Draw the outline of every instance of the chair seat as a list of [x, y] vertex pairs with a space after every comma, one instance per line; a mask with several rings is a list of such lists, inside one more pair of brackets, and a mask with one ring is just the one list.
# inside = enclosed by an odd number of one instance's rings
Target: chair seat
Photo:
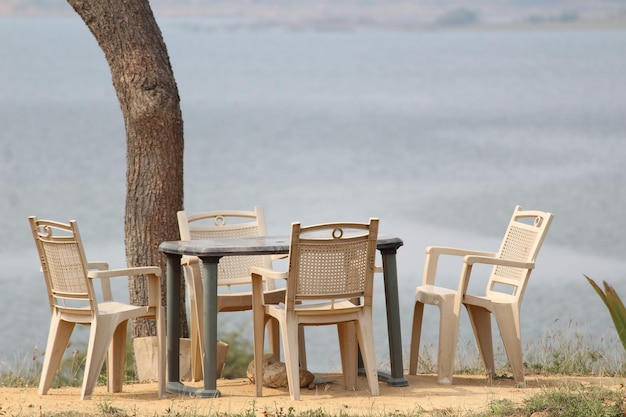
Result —
[[453, 297], [456, 295], [456, 291], [447, 288], [430, 285], [425, 285], [416, 287], [415, 296], [415, 300], [425, 304], [432, 304], [436, 305], [441, 299], [446, 298]]
[[[219, 294], [218, 301], [218, 312], [231, 312], [252, 310], [252, 292], [244, 292]], [[265, 295], [266, 302], [270, 304], [277, 304], [284, 301], [285, 293], [285, 289], [280, 289], [266, 290]]]
[[143, 311], [148, 312], [149, 307], [145, 306], [137, 306], [125, 303], [112, 301], [113, 302], [103, 302], [98, 304], [99, 312], [101, 314], [111, 314], [132, 313], [139, 312]]
[[[295, 306], [294, 311], [297, 314], [302, 315], [311, 314], [318, 315], [323, 312], [326, 311], [333, 314], [345, 314], [360, 310], [362, 306], [354, 304], [354, 303], [348, 300], [340, 300], [333, 302], [324, 302], [304, 304], [299, 304]], [[285, 311], [285, 304], [282, 302], [275, 305], [267, 305], [266, 308], [269, 311]]]
[[493, 306], [497, 304], [511, 304], [516, 301], [516, 297], [508, 294], [497, 293], [489, 297], [483, 296], [479, 296], [467, 294], [463, 297], [463, 304], [468, 305], [472, 305], [484, 308], [490, 311], [493, 310]]
[[[116, 315], [119, 319], [125, 317], [131, 318], [140, 317], [143, 315], [155, 315], [154, 310], [147, 306], [137, 306], [126, 303], [111, 301], [98, 303], [98, 316], [101, 317]], [[91, 316], [91, 311], [89, 307], [84, 307], [69, 311], [63, 311], [59, 312], [61, 320], [70, 321], [78, 323], [90, 323], [94, 320]]]

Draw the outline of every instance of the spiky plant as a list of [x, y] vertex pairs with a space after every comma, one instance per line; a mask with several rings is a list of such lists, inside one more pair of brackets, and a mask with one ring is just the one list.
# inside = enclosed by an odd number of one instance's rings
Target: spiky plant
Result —
[[625, 349], [626, 349], [626, 308], [619, 296], [612, 286], [603, 280], [604, 292], [599, 285], [586, 275], [584, 275], [585, 277], [598, 294], [607, 307], [616, 329], [619, 337]]

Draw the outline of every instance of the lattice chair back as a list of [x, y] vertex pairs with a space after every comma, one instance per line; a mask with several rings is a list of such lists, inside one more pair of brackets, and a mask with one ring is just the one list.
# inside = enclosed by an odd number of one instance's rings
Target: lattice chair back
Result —
[[[221, 238], [245, 238], [266, 236], [266, 228], [263, 208], [257, 206], [253, 211], [231, 210], [209, 211], [187, 216], [185, 212], [179, 212], [179, 226], [182, 240], [203, 240]], [[236, 285], [250, 284], [249, 267], [254, 266], [271, 267], [271, 256], [227, 256], [220, 259], [218, 266], [218, 285], [227, 287], [231, 291], [231, 286]], [[268, 284], [273, 289], [273, 281]]]
[[518, 298], [522, 298], [535, 261], [544, 240], [553, 218], [551, 213], [533, 210], [522, 210], [520, 206], [516, 206], [513, 213], [502, 243], [496, 257], [501, 259], [532, 263], [532, 267], [527, 269], [500, 265], [496, 265], [493, 269], [488, 283], [486, 295], [489, 296], [493, 293], [506, 293]]
[[378, 219], [371, 219], [370, 224], [350, 223], [335, 223], [303, 227], [298, 222], [292, 225], [290, 258], [289, 265], [289, 277], [287, 281], [287, 309], [293, 309], [296, 304], [305, 304], [317, 300], [327, 300], [332, 302], [359, 298], [361, 306], [372, 306], [373, 279], [378, 228]]
[[87, 263], [76, 222], [72, 221], [68, 224], [45, 220], [38, 220], [30, 218], [31, 228], [41, 262], [41, 266], [47, 288], [51, 311], [57, 310], [79, 315], [94, 316], [98, 310], [96, 297], [92, 283], [87, 277]]

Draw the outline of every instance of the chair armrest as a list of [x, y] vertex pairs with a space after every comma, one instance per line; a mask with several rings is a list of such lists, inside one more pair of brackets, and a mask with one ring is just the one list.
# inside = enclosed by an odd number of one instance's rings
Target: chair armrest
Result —
[[92, 262], [88, 262], [88, 269], [97, 270], [108, 270], [109, 266], [107, 262], [101, 261], [96, 261]]
[[457, 256], [462, 256], [473, 255], [487, 257], [495, 257], [496, 253], [492, 252], [466, 249], [449, 247], [437, 246], [430, 246], [426, 248], [426, 254], [434, 256], [444, 255]]
[[88, 278], [93, 279], [97, 278], [102, 280], [102, 296], [105, 301], [112, 301], [113, 299], [109, 279], [116, 277], [140, 275], [146, 275], [148, 282], [148, 306], [160, 306], [161, 293], [160, 284], [161, 269], [156, 266], [148, 266], [146, 267], [136, 267], [120, 269], [106, 270], [100, 270], [88, 271]]
[[88, 278], [108, 278], [124, 276], [145, 275], [151, 274], [153, 275], [160, 276], [161, 272], [160, 268], [156, 266], [149, 266], [145, 267], [136, 267], [120, 269], [106, 270], [102, 271], [98, 270], [88, 272]]
[[271, 269], [255, 266], [249, 267], [250, 275], [260, 276], [264, 278], [268, 278], [276, 280], [279, 279], [287, 279], [288, 275], [287, 271], [276, 271]]
[[288, 278], [288, 272], [274, 270], [262, 267], [252, 266], [249, 269], [251, 275], [252, 287], [252, 305], [254, 320], [258, 319], [258, 314], [262, 314], [265, 303], [264, 281], [267, 279], [278, 280], [278, 279], [285, 280]]
[[270, 256], [272, 261], [280, 259], [287, 259], [289, 255], [287, 254], [275, 254]]
[[464, 257], [464, 261], [459, 283], [458, 292], [464, 296], [467, 292], [468, 286], [473, 265], [476, 264], [483, 264], [528, 269], [534, 269], [534, 262], [523, 262], [519, 261], [502, 259], [491, 257], [469, 255]]
[[430, 246], [426, 248], [426, 258], [422, 282], [422, 285], [429, 285], [434, 286], [437, 272], [439, 258], [441, 255], [461, 257], [474, 256], [479, 256], [486, 259], [495, 257], [497, 253], [482, 251], [440, 246]]
[[498, 258], [469, 255], [464, 257], [464, 263], [471, 265], [478, 263], [510, 267], [529, 269], [534, 269], [535, 263], [533, 262], [523, 262], [519, 261], [502, 259]]

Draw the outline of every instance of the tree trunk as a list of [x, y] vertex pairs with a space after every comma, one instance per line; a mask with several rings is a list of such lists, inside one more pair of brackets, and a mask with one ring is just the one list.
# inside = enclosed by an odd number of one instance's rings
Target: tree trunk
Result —
[[[127, 138], [127, 157], [125, 227], [126, 261], [129, 267], [149, 265], [159, 265], [165, 272], [164, 257], [158, 252], [158, 246], [161, 241], [179, 239], [176, 214], [183, 206], [183, 125], [178, 91], [164, 41], [149, 4], [149, 0], [67, 0], [84, 21], [94, 36], [105, 55], [111, 71], [113, 83], [124, 118]], [[130, 299], [133, 304], [144, 305], [147, 301], [147, 289], [145, 277], [132, 277], [129, 286]], [[133, 323], [133, 337], [154, 335], [154, 327], [144, 320]], [[185, 336], [188, 332], [185, 317], [183, 310], [181, 327]], [[165, 301], [165, 280], [163, 275], [161, 292]], [[184, 302], [184, 286], [180, 293]], [[103, 152], [107, 145], [103, 143]]]

